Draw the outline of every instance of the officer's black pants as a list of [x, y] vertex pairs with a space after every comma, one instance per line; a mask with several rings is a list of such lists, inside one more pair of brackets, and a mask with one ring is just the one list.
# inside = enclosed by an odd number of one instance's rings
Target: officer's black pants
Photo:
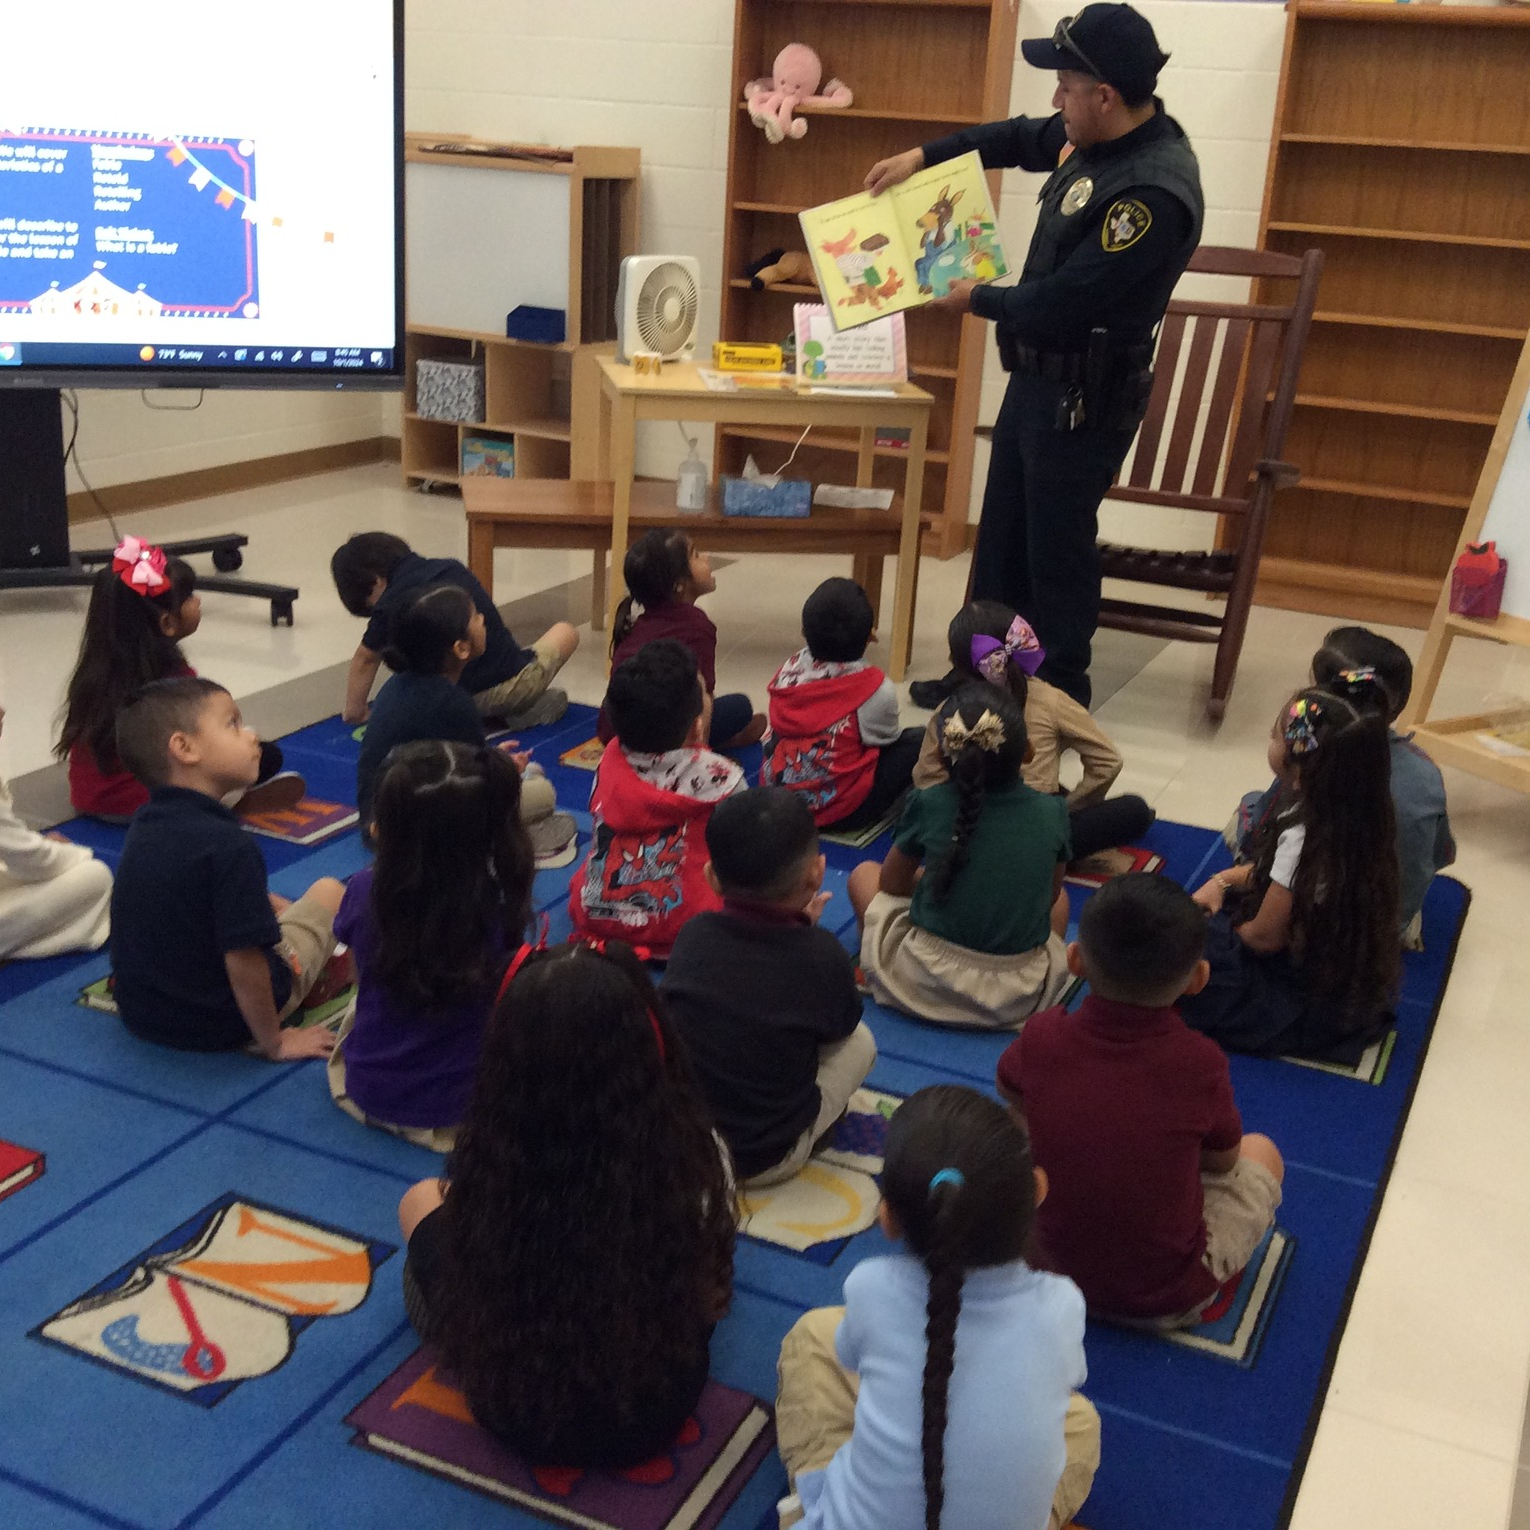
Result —
[[973, 598], [1001, 601], [1028, 618], [1047, 654], [1040, 675], [1088, 707], [1091, 694], [1089, 675], [1092, 637], [1097, 623], [1101, 582], [1100, 563], [1096, 547], [1098, 506], [1114, 479], [1136, 430], [1058, 430], [1055, 423], [1063, 386], [1035, 376], [1012, 374], [993, 433], [991, 456], [974, 559]]

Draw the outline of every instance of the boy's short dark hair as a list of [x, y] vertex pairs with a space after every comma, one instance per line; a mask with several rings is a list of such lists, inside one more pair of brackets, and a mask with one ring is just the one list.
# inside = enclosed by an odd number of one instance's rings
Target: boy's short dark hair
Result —
[[641, 753], [662, 753], [681, 747], [703, 709], [702, 688], [695, 655], [676, 639], [666, 638], [650, 642], [614, 668], [609, 679], [605, 705], [614, 734], [622, 746]]
[[802, 794], [781, 786], [755, 788], [724, 799], [713, 811], [706, 830], [706, 843], [717, 879], [725, 891], [768, 901], [785, 896], [795, 885], [805, 859], [818, 853], [818, 835], [812, 812]]
[[144, 786], [151, 788], [166, 784], [171, 770], [167, 746], [173, 733], [196, 731], [202, 710], [213, 695], [227, 693], [225, 686], [198, 676], [181, 676], [150, 682], [132, 694], [117, 713], [115, 728], [116, 751], [121, 762]]
[[334, 552], [331, 561], [331, 572], [341, 603], [351, 615], [365, 618], [371, 613], [367, 602], [378, 578], [389, 579], [401, 560], [412, 552], [408, 543], [394, 534], [383, 532], [366, 532], [353, 535]]
[[1125, 1003], [1161, 1008], [1178, 999], [1205, 950], [1206, 917], [1184, 888], [1166, 877], [1149, 873], [1129, 873], [1110, 880], [1084, 904], [1078, 936], [1092, 988], [1102, 997]]
[[813, 658], [820, 662], [854, 662], [863, 658], [875, 623], [875, 614], [865, 590], [852, 578], [834, 577], [824, 581], [809, 596], [802, 610], [802, 632]]
[[1388, 700], [1387, 722], [1395, 719], [1402, 711], [1410, 696], [1413, 676], [1412, 662], [1406, 651], [1390, 639], [1363, 626], [1351, 625], [1330, 630], [1312, 661], [1312, 676], [1318, 686], [1330, 687], [1342, 670], [1367, 667], [1374, 670]]

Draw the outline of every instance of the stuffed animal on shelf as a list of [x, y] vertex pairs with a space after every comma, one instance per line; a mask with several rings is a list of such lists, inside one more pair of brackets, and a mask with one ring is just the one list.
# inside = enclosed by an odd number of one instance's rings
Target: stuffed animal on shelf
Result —
[[769, 286], [784, 283], [802, 283], [817, 286], [811, 258], [804, 251], [790, 251], [776, 248], [745, 267], [745, 275], [749, 277], [752, 289], [757, 291]]
[[813, 48], [801, 43], [790, 43], [780, 50], [774, 62], [772, 76], [751, 81], [744, 88], [745, 102], [752, 122], [763, 130], [769, 143], [779, 143], [788, 137], [799, 139], [807, 133], [807, 122], [793, 117], [794, 110], [803, 105], [844, 108], [852, 105], [853, 93], [838, 78], [832, 78], [819, 90], [823, 72], [821, 60]]

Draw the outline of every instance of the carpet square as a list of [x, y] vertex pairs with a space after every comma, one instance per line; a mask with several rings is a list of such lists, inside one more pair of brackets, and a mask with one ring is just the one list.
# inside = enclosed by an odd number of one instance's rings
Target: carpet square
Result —
[[1187, 1329], [1165, 1332], [1165, 1339], [1247, 1368], [1253, 1366], [1276, 1304], [1287, 1267], [1295, 1247], [1293, 1240], [1276, 1226], [1271, 1228], [1243, 1271], [1219, 1293], [1199, 1324]]

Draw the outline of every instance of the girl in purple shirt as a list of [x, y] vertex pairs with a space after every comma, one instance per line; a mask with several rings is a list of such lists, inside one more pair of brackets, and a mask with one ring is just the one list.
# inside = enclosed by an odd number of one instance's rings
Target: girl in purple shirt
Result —
[[337, 1105], [355, 1118], [441, 1152], [450, 1149], [471, 1092], [485, 1025], [510, 951], [520, 944], [528, 921], [534, 854], [519, 817], [520, 776], [509, 757], [493, 747], [448, 741], [416, 741], [395, 748], [384, 764], [373, 803], [378, 860], [351, 878], [335, 922], [336, 935], [351, 947], [359, 974], [355, 1014], [331, 1056], [328, 1082]]

